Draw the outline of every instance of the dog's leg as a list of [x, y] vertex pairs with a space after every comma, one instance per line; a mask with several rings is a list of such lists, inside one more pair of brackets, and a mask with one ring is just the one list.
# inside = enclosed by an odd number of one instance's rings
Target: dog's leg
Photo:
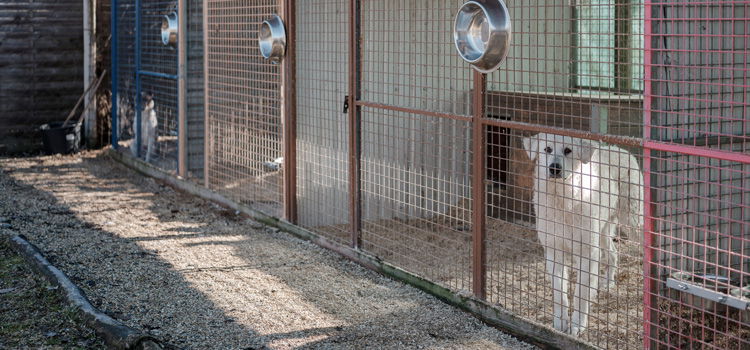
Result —
[[599, 244], [599, 236], [602, 223], [598, 220], [592, 220], [592, 232], [581, 232], [581, 239], [580, 243], [573, 243], [582, 245], [578, 249], [574, 249], [573, 262], [574, 269], [576, 269], [578, 276], [575, 288], [573, 302], [573, 312], [571, 320], [571, 334], [577, 336], [584, 332], [587, 327], [588, 317], [591, 302], [596, 298], [598, 287], [599, 263], [601, 254]]
[[546, 262], [546, 268], [552, 279], [553, 295], [553, 324], [554, 328], [562, 332], [567, 333], [569, 329], [569, 323], [568, 280], [568, 269], [565, 263], [563, 251], [550, 246], [545, 248]]
[[619, 262], [619, 255], [614, 240], [614, 235], [616, 234], [617, 224], [616, 222], [607, 222], [604, 227], [600, 236], [601, 256], [604, 265], [605, 273], [599, 275], [599, 285], [602, 290], [609, 290], [615, 288], [615, 278]]
[[145, 160], [146, 162], [150, 162], [151, 155], [153, 147], [154, 142], [153, 137], [152, 138], [150, 134], [149, 136], [148, 142], [147, 144]]

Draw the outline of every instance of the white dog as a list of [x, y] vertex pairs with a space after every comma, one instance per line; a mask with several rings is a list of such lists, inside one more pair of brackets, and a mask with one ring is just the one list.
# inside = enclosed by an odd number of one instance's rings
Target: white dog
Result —
[[[140, 141], [141, 150], [145, 149], [145, 153], [144, 157], [146, 162], [149, 162], [157, 141], [157, 130], [158, 122], [155, 109], [155, 103], [152, 95], [148, 94], [143, 94], [142, 103], [144, 107], [141, 114]], [[131, 150], [136, 157], [138, 153], [137, 149], [134, 145]], [[136, 140], [139, 136], [139, 131], [137, 127], [134, 127]]]
[[[605, 288], [613, 288], [618, 260], [614, 239], [618, 227], [628, 233], [630, 237], [640, 241], [643, 210], [643, 177], [635, 157], [621, 148], [581, 139], [549, 134], [541, 134], [523, 139], [523, 144], [535, 166], [533, 204], [536, 212], [538, 236], [545, 250], [546, 268], [552, 279], [553, 295], [554, 329], [578, 336], [586, 329], [590, 304], [596, 296], [600, 283]], [[577, 272], [571, 317], [568, 300], [569, 286], [568, 279], [570, 267]], [[604, 264], [605, 274], [600, 273], [600, 261]]]

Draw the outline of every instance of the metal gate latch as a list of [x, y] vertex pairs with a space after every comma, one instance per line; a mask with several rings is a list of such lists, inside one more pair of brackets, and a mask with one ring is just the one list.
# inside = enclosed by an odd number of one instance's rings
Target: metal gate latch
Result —
[[349, 108], [349, 102], [348, 100], [349, 96], [347, 95], [346, 94], [343, 105], [343, 109], [342, 113], [347, 113]]

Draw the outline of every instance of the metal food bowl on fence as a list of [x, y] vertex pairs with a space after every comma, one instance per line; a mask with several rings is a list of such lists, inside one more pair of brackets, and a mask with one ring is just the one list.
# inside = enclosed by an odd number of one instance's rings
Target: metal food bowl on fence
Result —
[[286, 44], [286, 34], [283, 21], [279, 16], [275, 15], [269, 19], [262, 22], [259, 29], [259, 47], [261, 54], [265, 59], [270, 61], [275, 64], [281, 62], [285, 54]]
[[511, 32], [511, 22], [507, 8], [501, 0], [473, 0], [465, 3], [457, 13], [454, 24], [454, 42], [457, 50], [462, 59], [469, 63], [478, 71], [484, 73], [489, 73], [497, 69], [507, 55], [510, 46]]
[[161, 34], [161, 38], [164, 45], [173, 47], [173, 48], [177, 46], [178, 24], [178, 16], [176, 12], [172, 12], [162, 17]]

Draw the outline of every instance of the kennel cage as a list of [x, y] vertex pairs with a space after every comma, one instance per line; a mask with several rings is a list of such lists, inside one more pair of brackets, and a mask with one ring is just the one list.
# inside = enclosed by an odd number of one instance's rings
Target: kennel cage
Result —
[[[124, 151], [128, 151], [134, 156], [145, 160], [158, 168], [184, 176], [202, 171], [202, 127], [199, 133], [193, 132], [188, 135], [187, 126], [197, 124], [195, 115], [200, 114], [198, 120], [202, 123], [202, 104], [191, 103], [189, 112], [186, 104], [188, 96], [194, 99], [202, 89], [202, 74], [195, 74], [197, 65], [202, 73], [201, 47], [202, 35], [201, 21], [187, 20], [183, 24], [179, 19], [178, 12], [183, 11], [191, 15], [200, 14], [201, 7], [197, 0], [185, 1], [188, 10], [178, 8], [178, 2], [173, 0], [113, 0], [112, 9], [113, 93], [113, 121], [112, 144]], [[187, 47], [189, 41], [191, 48], [190, 54], [180, 54], [180, 46]], [[180, 26], [187, 26], [181, 31], [186, 32], [185, 43], [180, 38]], [[196, 89], [195, 84], [201, 84], [200, 89]]]
[[[204, 0], [202, 16], [189, 16], [194, 25], [187, 35], [200, 35], [200, 51], [189, 48], [187, 56], [204, 56], [203, 70], [192, 69], [188, 75], [206, 77], [188, 100], [188, 115], [206, 115], [189, 121], [187, 143], [201, 159], [202, 178], [206, 187], [264, 214], [282, 218], [324, 238], [330, 248], [345, 252], [350, 250], [413, 274], [457, 295], [472, 294], [482, 304], [513, 315], [500, 322], [519, 332], [530, 332], [557, 346], [586, 345], [602, 348], [690, 348], [742, 349], [750, 346], [747, 286], [750, 282], [750, 123], [748, 109], [749, 1], [685, 1], [597, 0], [506, 2], [513, 34], [506, 59], [495, 72], [483, 74], [472, 69], [456, 52], [453, 28], [463, 0], [283, 0], [224, 1]], [[593, 165], [622, 177], [617, 180], [640, 189], [645, 209], [635, 225], [601, 218], [616, 227], [609, 246], [588, 248], [619, 251], [618, 271], [611, 288], [580, 296], [566, 289], [566, 301], [555, 299], [546, 258], [536, 230], [534, 165], [520, 140], [543, 132], [595, 142], [600, 151]], [[135, 102], [143, 88], [136, 85], [138, 60], [134, 18], [125, 16], [118, 24], [120, 91]], [[555, 304], [590, 302], [587, 330], [574, 337], [545, 333], [555, 322]], [[258, 47], [260, 24], [277, 14], [283, 20], [287, 37], [286, 56], [278, 64], [265, 60]], [[568, 262], [567, 283], [574, 285], [585, 270]], [[604, 259], [597, 278], [612, 261]]]

